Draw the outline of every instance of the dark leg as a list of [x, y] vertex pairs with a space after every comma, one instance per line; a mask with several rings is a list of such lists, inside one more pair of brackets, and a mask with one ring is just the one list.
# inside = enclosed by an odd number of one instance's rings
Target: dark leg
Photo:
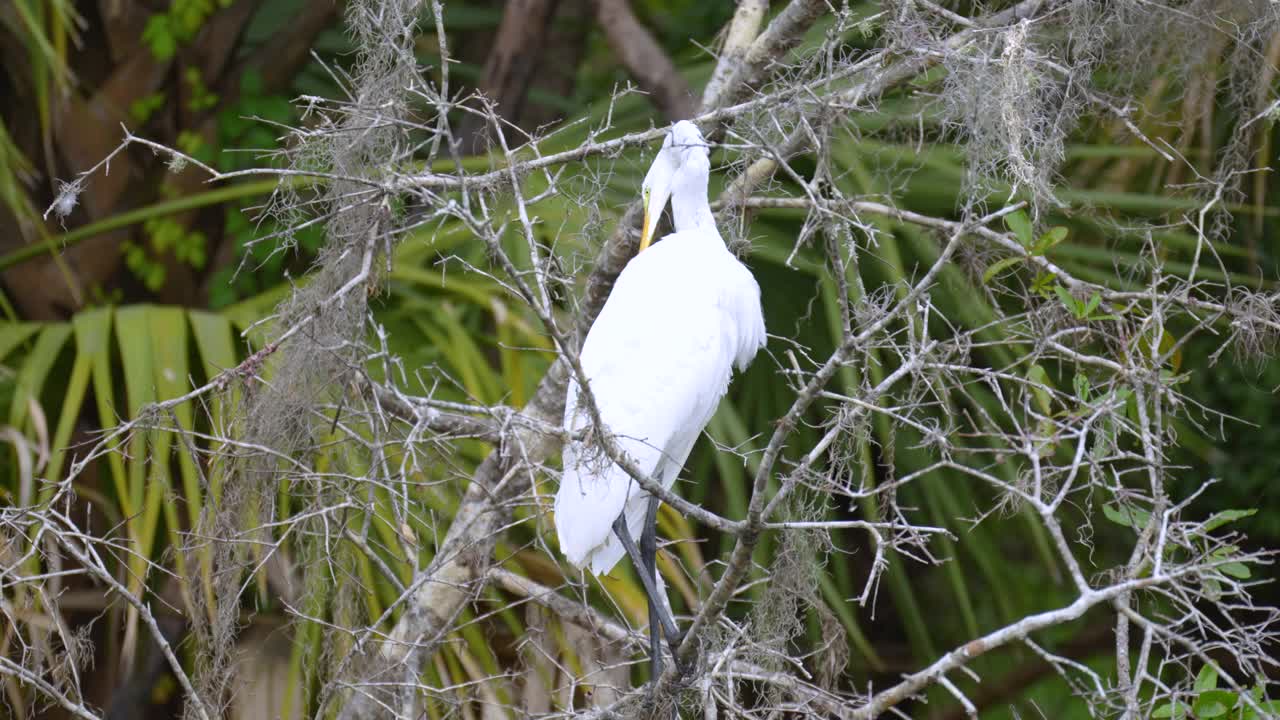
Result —
[[[657, 588], [656, 547], [656, 516], [660, 501], [656, 496], [650, 496], [643, 529], [639, 544], [640, 555], [645, 564], [641, 572], [652, 578], [655, 589]], [[661, 622], [662, 608], [651, 599], [649, 606], [651, 671], [651, 676], [655, 681], [662, 675], [662, 654], [659, 627]]]
[[663, 606], [656, 589], [653, 576], [645, 570], [645, 563], [626, 525], [624, 513], [617, 518], [613, 525], [613, 530], [623, 544], [624, 548], [637, 570], [646, 593], [651, 613], [657, 611], [663, 632], [669, 643], [674, 644], [678, 637], [678, 633], [673, 619], [662, 611]]

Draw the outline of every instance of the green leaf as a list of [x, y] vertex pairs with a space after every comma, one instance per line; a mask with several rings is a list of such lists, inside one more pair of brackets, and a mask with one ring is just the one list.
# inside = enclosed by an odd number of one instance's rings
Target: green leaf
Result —
[[1151, 718], [1185, 718], [1190, 712], [1191, 708], [1187, 704], [1180, 702], [1174, 703], [1167, 703], [1156, 708], [1152, 714]]
[[91, 376], [93, 364], [98, 361], [98, 355], [110, 354], [110, 330], [112, 317], [110, 308], [101, 308], [79, 313], [72, 320], [76, 343], [75, 362], [67, 379], [66, 392], [59, 408], [60, 415], [52, 446], [52, 456], [48, 469], [48, 478], [59, 479], [74, 425], [80, 415], [80, 411]]
[[132, 102], [129, 109], [130, 117], [137, 125], [142, 125], [146, 123], [154, 113], [157, 110], [164, 105], [165, 99], [165, 94], [157, 92], [142, 97]]
[[1029, 248], [1032, 246], [1033, 238], [1033, 230], [1030, 222], [1024, 211], [1019, 210], [1010, 214], [1005, 217], [1005, 224], [1015, 235], [1023, 246]]
[[1216, 668], [1211, 665], [1205, 665], [1198, 674], [1194, 683], [1193, 690], [1196, 694], [1200, 694], [1206, 691], [1216, 689], [1218, 676]]
[[1239, 562], [1232, 562], [1217, 567], [1221, 572], [1232, 577], [1243, 580], [1248, 580], [1251, 576], [1251, 572], [1249, 568], [1246, 564]]
[[1091, 316], [1094, 310], [1099, 306], [1101, 299], [1100, 293], [1096, 292], [1089, 298], [1084, 309], [1084, 316]]
[[[1266, 712], [1267, 717], [1273, 717], [1280, 716], [1280, 700], [1274, 700], [1265, 702], [1258, 702], [1258, 707], [1261, 707], [1263, 712]], [[1253, 716], [1255, 720], [1258, 715], [1256, 710], [1255, 712], [1252, 707], [1247, 707], [1245, 710], [1245, 719]]]
[[1218, 528], [1241, 519], [1250, 517], [1257, 513], [1257, 508], [1253, 509], [1234, 509], [1221, 511], [1213, 515], [1210, 519], [1205, 522], [1204, 527], [1204, 532], [1210, 532]]
[[46, 325], [39, 336], [32, 351], [24, 358], [16, 379], [16, 386], [20, 392], [15, 395], [9, 416], [9, 424], [20, 429], [28, 417], [30, 400], [34, 399], [38, 404], [46, 380], [57, 358], [70, 335], [72, 329], [68, 324]]
[[1144, 528], [1150, 520], [1150, 513], [1139, 509], [1127, 507], [1114, 507], [1106, 503], [1102, 508], [1105, 517], [1115, 523], [1138, 530]]
[[1215, 602], [1221, 598], [1222, 590], [1222, 584], [1212, 577], [1204, 577], [1202, 581], [1206, 596], [1212, 601]]
[[[150, 336], [152, 342], [153, 380], [158, 399], [178, 397], [191, 390], [189, 365], [188, 340], [186, 312], [179, 308], [170, 306], [153, 308], [149, 314]], [[198, 513], [200, 493], [197, 472], [189, 453], [182, 447], [177, 453], [190, 511]], [[185, 403], [173, 408], [173, 414], [182, 428], [189, 432], [194, 426], [194, 414], [191, 404]], [[169, 433], [163, 433], [153, 463], [158, 467], [168, 470], [168, 448], [173, 436]], [[199, 519], [194, 514], [191, 518], [193, 526]], [[169, 474], [164, 472], [166, 482]]]
[[1044, 297], [1048, 298], [1048, 293], [1052, 283], [1056, 280], [1056, 274], [1041, 271], [1037, 273], [1032, 286], [1032, 291]]
[[1011, 257], [1000, 260], [994, 263], [984, 272], [982, 280], [984, 285], [990, 283], [993, 278], [1001, 272], [1022, 262], [1022, 257]]
[[1193, 711], [1197, 718], [1204, 720], [1224, 716], [1238, 703], [1238, 697], [1235, 692], [1214, 689], [1202, 692], [1193, 705]]
[[1087, 376], [1081, 373], [1077, 373], [1073, 378], [1073, 387], [1077, 397], [1084, 402], [1088, 402], [1090, 394], [1090, 390], [1091, 386]]
[[42, 326], [32, 323], [6, 323], [0, 327], [0, 360], [4, 360], [14, 349], [23, 343]]
[[[128, 501], [137, 515], [128, 520], [131, 538], [136, 544], [129, 558], [130, 575], [129, 588], [134, 592], [144, 586], [151, 567], [150, 562], [160, 521], [166, 482], [147, 482], [148, 441], [159, 432], [153, 431], [133, 433], [128, 442], [129, 461], [127, 466]], [[139, 417], [141, 409], [157, 400], [156, 393], [149, 317], [151, 306], [136, 306], [120, 309], [116, 314], [115, 332], [122, 364], [127, 402], [125, 417], [135, 419]]]
[[1060, 285], [1055, 285], [1053, 289], [1055, 293], [1059, 298], [1063, 305], [1078, 319], [1083, 317], [1082, 308], [1082, 303], [1073, 296], [1070, 291]]
[[[1280, 716], [1280, 701], [1275, 701], [1261, 702], [1260, 698], [1255, 698], [1258, 706], [1266, 715], [1268, 719]], [[1259, 720], [1259, 716], [1256, 710], [1251, 707], [1246, 706], [1242, 708], [1241, 720]], [[1254, 695], [1258, 695], [1255, 691]]]
[[1051, 386], [1046, 370], [1040, 364], [1032, 364], [1027, 371], [1027, 379], [1033, 383], [1031, 389], [1041, 413], [1047, 415], [1052, 411], [1050, 393], [1041, 386]]
[[174, 34], [169, 17], [164, 14], [156, 14], [148, 18], [141, 37], [142, 42], [147, 44], [152, 54], [157, 60], [166, 61], [173, 57], [177, 49], [177, 39]]
[[[188, 317], [206, 380], [211, 380], [221, 372], [236, 365], [237, 358], [236, 345], [230, 320], [221, 315], [190, 310]], [[235, 407], [239, 397], [239, 389], [233, 389], [229, 398], [220, 393], [215, 394], [209, 408], [210, 420], [215, 427], [223, 427], [227, 407]], [[215, 470], [209, 477], [211, 498], [216, 502], [221, 496], [221, 473]]]
[[1062, 242], [1068, 235], [1068, 228], [1060, 226], [1055, 226], [1041, 236], [1032, 252], [1037, 255], [1042, 255], [1048, 250]]

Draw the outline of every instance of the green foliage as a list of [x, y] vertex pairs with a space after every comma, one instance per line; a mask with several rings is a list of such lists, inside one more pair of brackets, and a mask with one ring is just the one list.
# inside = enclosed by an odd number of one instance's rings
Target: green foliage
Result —
[[[1061, 226], [1052, 227], [1036, 240], [1031, 222], [1024, 211], [1018, 210], [1004, 217], [1006, 225], [1032, 257], [1041, 257], [1068, 237], [1068, 228]], [[983, 276], [983, 284], [990, 284], [993, 279], [1005, 270], [1020, 265], [1026, 258], [1016, 256], [997, 261], [988, 267]], [[1045, 297], [1045, 290], [1054, 278], [1050, 273], [1038, 272], [1032, 291]]]
[[[1203, 443], [1186, 446], [1177, 457], [1178, 462], [1203, 468], [1199, 475], [1191, 474], [1178, 483], [1178, 492], [1188, 493], [1197, 487], [1201, 477], [1224, 478], [1209, 496], [1196, 503], [1200, 512], [1209, 516], [1222, 506], [1259, 507], [1262, 511], [1240, 520], [1239, 527], [1256, 543], [1273, 544], [1280, 540], [1280, 513], [1273, 509], [1280, 506], [1280, 483], [1276, 482], [1277, 472], [1274, 449], [1280, 446], [1280, 403], [1275, 403], [1275, 389], [1280, 386], [1280, 361], [1260, 361], [1228, 355], [1209, 372], [1190, 372], [1183, 390], [1195, 398], [1211, 398], [1237, 417], [1248, 419], [1247, 423], [1233, 423], [1222, 431], [1206, 433]], [[1186, 363], [1193, 368], [1203, 367], [1207, 360], [1222, 349], [1217, 340], [1207, 338], [1189, 343], [1185, 349]]]
[[[313, 224], [300, 230], [287, 232], [273, 217], [259, 217], [254, 208], [262, 203], [257, 198], [247, 198], [241, 202], [229, 205], [224, 213], [223, 231], [225, 240], [233, 243], [234, 261], [216, 271], [210, 283], [210, 307], [221, 308], [276, 286], [284, 280], [291, 249], [302, 265], [315, 256], [324, 241], [324, 226]], [[217, 142], [223, 148], [251, 149], [255, 152], [224, 152], [209, 160], [220, 170], [228, 172], [258, 166], [263, 157], [280, 149], [281, 138], [277, 127], [296, 122], [296, 108], [282, 96], [264, 94], [260, 72], [251, 69], [240, 77], [240, 93], [236, 101], [219, 112]], [[273, 240], [261, 241], [257, 239], [275, 236]]]
[[36, 226], [38, 215], [25, 191], [24, 182], [32, 177], [33, 168], [30, 162], [13, 142], [4, 126], [0, 123], [0, 203], [22, 224], [30, 228]]
[[190, 41], [203, 25], [206, 20], [216, 9], [230, 6], [232, 0], [170, 0], [167, 11], [149, 16], [142, 34], [142, 42], [148, 46], [154, 56], [160, 60], [169, 60], [174, 56], [181, 45]]
[[1204, 523], [1204, 532], [1208, 533], [1226, 525], [1255, 515], [1259, 511], [1255, 508], [1244, 510], [1226, 510], [1217, 512]]
[[166, 275], [164, 266], [160, 261], [151, 257], [144, 246], [135, 243], [127, 240], [122, 246], [126, 266], [151, 292], [157, 292], [163, 287]]
[[1105, 517], [1115, 523], [1133, 529], [1140, 534], [1150, 521], [1150, 513], [1143, 510], [1126, 506], [1118, 508], [1106, 503], [1102, 508]]
[[[181, 152], [206, 164], [214, 163], [215, 148], [211, 147], [198, 132], [191, 130], [181, 130], [176, 139], [176, 146]], [[175, 159], [170, 167], [174, 172], [182, 170], [181, 161]]]
[[1095, 291], [1088, 300], [1080, 300], [1074, 297], [1070, 291], [1060, 285], [1055, 285], [1053, 289], [1057, 296], [1076, 320], [1087, 321], [1120, 320], [1119, 316], [1115, 314], [1098, 314], [1097, 311], [1101, 302], [1101, 294]]
[[[106, 432], [156, 399], [174, 396], [236, 364], [250, 351], [233, 334], [265, 315], [288, 290], [286, 274], [304, 268], [324, 242], [322, 225], [276, 240], [261, 240], [284, 229], [275, 220], [251, 214], [261, 196], [227, 203], [220, 230], [233, 245], [235, 261], [211, 279], [210, 304], [218, 313], [145, 306], [95, 308], [63, 324], [0, 327], [0, 361], [13, 369], [0, 377], [0, 400], [14, 426], [35, 435], [34, 398], [53, 428], [51, 474], [66, 466], [70, 433], [81, 416]], [[939, 472], [906, 498], [966, 541], [930, 547], [953, 561], [937, 569], [893, 556], [885, 594], [874, 620], [857, 602], [863, 577], [841, 554], [821, 580], [821, 596], [850, 639], [854, 684], [892, 665], [885, 648], [904, 644], [913, 664], [935, 659], [940, 650], [1059, 599], [1061, 574], [1032, 518], [1017, 512], [972, 525], [967, 519], [991, 506], [991, 494]], [[397, 250], [374, 312], [406, 369], [432, 368], [459, 380], [456, 387], [432, 387], [438, 400], [525, 403], [552, 357], [546, 335], [497, 283], [455, 263], [487, 268], [485, 253], [464, 229], [448, 223], [416, 230]], [[1069, 149], [1062, 196], [1069, 204], [1039, 237], [1025, 212], [1010, 213], [1004, 223], [1031, 257], [1046, 257], [1080, 277], [1112, 279], [1116, 264], [1144, 273], [1144, 235], [1116, 229], [1111, 217], [1163, 217], [1196, 207], [1184, 198], [1152, 193], [1142, 175], [1103, 193], [1081, 166], [1155, 162], [1153, 153], [1115, 147], [1101, 131]], [[104, 463], [109, 486], [79, 488], [122, 526], [122, 542], [137, 558], [163, 563], [218, 482], [202, 489], [190, 459], [167, 433], [140, 434]], [[803, 218], [793, 210], [763, 210], [752, 217], [750, 264], [764, 291], [768, 327], [821, 354], [840, 339], [838, 291], [820, 252], [808, 246], [792, 252]], [[957, 148], [938, 143], [917, 158], [918, 143], [839, 139], [831, 147], [831, 175], [850, 196], [894, 197], [902, 208], [947, 214], [954, 208], [965, 165]], [[1190, 373], [1189, 394], [1262, 420], [1257, 428], [1237, 427], [1197, 461], [1234, 480], [1222, 493], [1274, 493], [1274, 463], [1267, 454], [1280, 440], [1280, 415], [1267, 388], [1279, 384], [1273, 362], [1242, 386], [1234, 369]], [[296, 124], [299, 119], [286, 94], [267, 94], [256, 71], [241, 77], [239, 98], [217, 112], [217, 135], [211, 142], [189, 129], [176, 136], [179, 149], [222, 170], [246, 169], [280, 147], [280, 133], [271, 123]], [[635, 195], [646, 159], [636, 155], [566, 167], [562, 188], [603, 181], [604, 189], [588, 208], [571, 196], [552, 197], [537, 208], [541, 231], [554, 233], [558, 257], [567, 262], [595, 248], [597, 224], [611, 225], [616, 209]], [[396, 525], [398, 499], [379, 495], [362, 517], [383, 542], [374, 552], [401, 580], [433, 554], [431, 515], [446, 517], [458, 501], [457, 490], [425, 476], [407, 501], [417, 509], [405, 529]], [[755, 456], [762, 432], [785, 412], [789, 399], [764, 358], [736, 383], [707, 430], [714, 439]], [[894, 292], [937, 255], [934, 239], [907, 223], [871, 217], [876, 257], [850, 264], [847, 277], [855, 287]], [[125, 265], [153, 293], [165, 285], [165, 255], [198, 270], [209, 263], [207, 237], [159, 213], [141, 222], [145, 239], [125, 244]], [[744, 464], [702, 442], [692, 455], [681, 492], [727, 517], [743, 517], [753, 459]], [[486, 624], [476, 619], [427, 671], [438, 688], [483, 677], [503, 663], [485, 634], [522, 635], [527, 621], [508, 613]], [[857, 458], [867, 486], [923, 468], [933, 460], [919, 433], [893, 428], [877, 416], [848, 454]], [[950, 267], [932, 302], [959, 330], [990, 327], [996, 312], [983, 293], [1001, 273], [1024, 272], [1025, 256], [1003, 258], [985, 268], [979, 283]], [[639, 5], [669, 47], [689, 54], [690, 36], [708, 40], [732, 7], [658, 1]], [[1068, 385], [1083, 403], [1132, 402], [1130, 390], [1095, 386], [1087, 373], [1036, 364], [1010, 370], [1034, 382], [1030, 399], [1045, 416], [1055, 412], [1054, 392]], [[169, 58], [195, 34], [215, 8], [214, 0], [176, 0], [148, 21], [143, 39], [156, 57]], [[539, 149], [545, 153], [573, 146], [609, 110], [601, 98], [623, 76], [600, 44], [584, 67], [582, 95], [597, 102], [574, 110], [586, 120]], [[523, 508], [500, 555], [513, 568], [558, 583], [559, 570], [528, 545], [546, 520], [539, 507]], [[676, 546], [685, 570], [696, 579], [730, 539], [711, 536], [664, 508], [661, 530]], [[1077, 299], [1050, 273], [1036, 270], [1028, 290], [1084, 322], [1119, 321], [1120, 310], [1105, 307], [1099, 294]], [[1157, 707], [1155, 717], [1201, 716], [1253, 720], [1236, 693], [1216, 688], [1216, 675], [1187, 702]], [[364, 613], [374, 617], [392, 606], [398, 591], [364, 559]], [[867, 366], [843, 369], [833, 389], [854, 390], [893, 371], [895, 359], [870, 351]], [[641, 623], [643, 603], [634, 576], [624, 569], [604, 581], [624, 611]], [[1242, 250], [1223, 240], [1212, 245], [1228, 269], [1205, 268], [1201, 277], [1251, 280]], [[492, 27], [500, 11], [452, 3], [445, 10], [452, 30]], [[220, 101], [193, 67], [181, 73], [190, 112], [211, 111]], [[1170, 231], [1155, 236], [1171, 269], [1188, 262], [1198, 240]], [[1098, 504], [1102, 515], [1116, 525], [1141, 533], [1150, 513], [1113, 501]], [[1210, 517], [1205, 533], [1234, 522], [1276, 528], [1276, 513], [1232, 509]], [[647, 126], [646, 102], [633, 97], [620, 102], [612, 116], [618, 133]], [[305, 622], [298, 636], [294, 679], [304, 676], [304, 652], [319, 654], [323, 634]], [[231, 395], [178, 421], [203, 428], [226, 422]], [[154, 92], [130, 106], [132, 121], [145, 124], [170, 98]], [[490, 449], [466, 440], [448, 463], [463, 473]], [[1016, 672], [1023, 656], [1014, 652], [977, 663], [979, 672]], [[0, 178], [11, 182], [30, 167], [0, 144]], [[1000, 414], [995, 396], [980, 394], [975, 402], [958, 401], [952, 412]], [[663, 571], [688, 608], [697, 591], [673, 565]], [[156, 582], [144, 562], [132, 560], [122, 570], [138, 587]], [[880, 509], [870, 504], [857, 508], [824, 508], [828, 517], [875, 517]], [[973, 350], [986, 367], [1010, 366], [995, 344]], [[839, 531], [832, 538], [840, 550], [861, 551], [865, 539], [853, 531]], [[1203, 371], [1212, 348], [1189, 346], [1187, 364]], [[794, 444], [813, 446], [821, 417], [815, 414]], [[925, 169], [904, 180], [881, 171], [919, 161]], [[1237, 562], [1219, 568], [1227, 578], [1248, 579], [1254, 570]], [[17, 492], [12, 466], [5, 466], [4, 497]], [[420, 539], [415, 557], [400, 551], [405, 535]], [[338, 611], [321, 603], [305, 611], [320, 619]], [[686, 67], [691, 79], [709, 74], [705, 61]], [[602, 587], [592, 585], [589, 598], [605, 607]], [[1158, 341], [1161, 354], [1174, 347], [1173, 332]], [[574, 664], [572, 644], [562, 639], [560, 650]], [[736, 159], [731, 149], [718, 152], [715, 163]], [[1138, 351], [1148, 352], [1154, 336], [1137, 340]], [[766, 542], [757, 559], [766, 564], [773, 549]], [[411, 372], [409, 392], [425, 392]], [[816, 610], [806, 620], [818, 628]]]
[[190, 65], [183, 71], [183, 79], [188, 88], [187, 109], [193, 112], [197, 112], [215, 107], [218, 103], [218, 96], [208, 89], [198, 68]]
[[[137, 417], [148, 404], [186, 392], [189, 378], [235, 363], [230, 322], [198, 311], [143, 306], [121, 309], [101, 308], [83, 312], [68, 324], [0, 326], [0, 363], [16, 368], [17, 390], [9, 409], [8, 424], [31, 435], [36, 418], [27, 411], [33, 401], [50, 410], [46, 421], [54, 428], [46, 473], [59, 478], [73, 451], [71, 437], [84, 407], [91, 402], [97, 407], [84, 411], [108, 435], [123, 417]], [[131, 590], [137, 592], [146, 584], [154, 560], [159, 562], [166, 549], [179, 547], [179, 533], [198, 515], [202, 495], [196, 466], [169, 433], [144, 431], [112, 444], [130, 454], [112, 453], [105, 462], [102, 485], [87, 484], [77, 489], [121, 528], [122, 540], [130, 551], [121, 568]], [[193, 429], [198, 419], [190, 406], [174, 409], [173, 421], [183, 428]], [[193, 368], [189, 363], [188, 349], [194, 333], [199, 364]], [[219, 405], [201, 423], [224, 422]], [[11, 477], [0, 478], [8, 495], [18, 492]], [[178, 489], [171, 481], [180, 477], [182, 504], [172, 502]], [[179, 569], [186, 570], [182, 553], [174, 559]], [[183, 505], [189, 511], [185, 519], [178, 514]]]
[[[1250, 580], [1254, 573], [1247, 563], [1230, 560], [1241, 552], [1241, 548], [1233, 544], [1219, 544], [1206, 549], [1207, 557], [1221, 577], [1206, 577], [1203, 581], [1209, 597], [1221, 597], [1222, 580]], [[1125, 504], [1107, 504], [1101, 505], [1104, 516], [1112, 522], [1130, 529], [1136, 536], [1144, 533], [1151, 521], [1151, 512]], [[1202, 525], [1203, 543], [1208, 544], [1208, 534], [1222, 527], [1256, 515], [1257, 509], [1229, 510], [1217, 512]], [[1176, 560], [1176, 553], [1172, 547], [1167, 547], [1163, 557], [1167, 561]]]
[[1048, 299], [1056, 286], [1057, 274], [1041, 271], [1036, 274], [1030, 289], [1034, 293], [1043, 298]]
[[1256, 720], [1280, 712], [1280, 701], [1266, 701], [1266, 680], [1261, 680], [1244, 695], [1231, 690], [1219, 689], [1219, 673], [1213, 665], [1205, 664], [1194, 680], [1189, 703], [1180, 701], [1164, 703], [1156, 707], [1152, 713], [1151, 718], [1172, 718], [1176, 720]]
[[155, 112], [164, 106], [166, 99], [165, 93], [155, 92], [144, 96], [130, 104], [130, 117], [137, 126], [145, 125]]
[[218, 115], [218, 142], [221, 147], [254, 150], [254, 153], [222, 153], [217, 160], [220, 170], [231, 171], [260, 165], [262, 155], [279, 148], [280, 138], [279, 126], [293, 124], [297, 118], [297, 108], [283, 96], [265, 94], [261, 74], [255, 69], [249, 69], [239, 78], [239, 94], [235, 101], [221, 110]]
[[149, 218], [142, 224], [147, 239], [144, 245], [127, 239], [122, 245], [125, 264], [132, 274], [151, 292], [159, 292], [165, 285], [167, 274], [163, 258], [168, 254], [177, 262], [198, 270], [203, 268], [207, 260], [206, 254], [207, 240], [203, 232], [191, 229], [171, 217], [162, 216]]
[[178, 48], [178, 39], [177, 32], [173, 25], [173, 20], [168, 14], [157, 14], [150, 17], [145, 27], [141, 38], [143, 42], [147, 44], [152, 53], [157, 59], [166, 60], [172, 58]]

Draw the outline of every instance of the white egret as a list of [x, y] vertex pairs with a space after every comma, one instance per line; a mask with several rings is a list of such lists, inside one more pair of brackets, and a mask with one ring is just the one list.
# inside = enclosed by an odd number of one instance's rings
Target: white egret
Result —
[[[643, 182], [644, 220], [639, 252], [621, 272], [604, 307], [588, 333], [579, 358], [604, 425], [640, 469], [667, 489], [673, 485], [693, 446], [727, 389], [733, 366], [744, 370], [766, 341], [759, 287], [751, 273], [724, 245], [708, 203], [709, 150], [698, 128], [687, 120], [675, 124]], [[584, 442], [572, 442], [563, 450], [564, 472], [555, 503], [555, 523], [562, 551], [573, 565], [598, 575], [609, 572], [624, 554], [630, 554], [649, 599], [651, 654], [655, 678], [660, 672], [659, 624], [671, 644], [678, 638], [675, 624], [657, 587], [655, 526], [658, 498], [643, 490], [626, 471]], [[588, 427], [590, 419], [575, 379], [570, 379], [563, 424], [572, 431]], [[669, 197], [672, 203], [675, 231], [646, 251]]]

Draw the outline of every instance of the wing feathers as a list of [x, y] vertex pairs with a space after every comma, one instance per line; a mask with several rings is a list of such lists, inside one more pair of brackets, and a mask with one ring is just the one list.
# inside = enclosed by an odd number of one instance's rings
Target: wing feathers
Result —
[[[745, 367], [765, 340], [758, 287], [750, 272], [727, 251], [717, 235], [708, 240], [682, 233], [670, 236], [630, 261], [585, 340], [580, 358], [602, 418], [625, 451], [650, 475], [661, 467], [661, 483], [670, 488], [694, 443], [726, 391], [733, 365]], [[624, 554], [622, 545], [612, 534], [612, 523], [625, 509], [629, 530], [638, 538], [644, 518], [647, 495], [630, 476], [589, 443], [574, 441], [564, 448], [564, 474], [555, 505], [555, 523], [563, 552], [573, 565], [600, 574], [608, 572]], [[579, 408], [580, 388], [570, 381], [564, 420], [565, 428], [577, 430], [591, 425], [586, 413]]]

